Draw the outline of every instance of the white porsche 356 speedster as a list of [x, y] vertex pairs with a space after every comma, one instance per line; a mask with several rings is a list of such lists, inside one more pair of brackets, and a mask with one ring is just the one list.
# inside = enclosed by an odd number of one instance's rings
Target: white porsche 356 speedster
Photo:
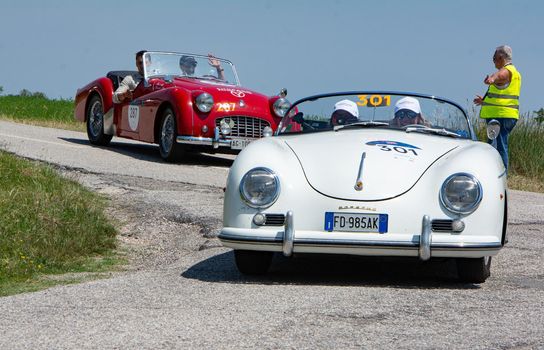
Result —
[[274, 252], [281, 252], [286, 256], [298, 253], [315, 253], [418, 257], [422, 260], [437, 258], [455, 258], [460, 280], [481, 284], [490, 274], [491, 257], [497, 254], [506, 241], [507, 212], [506, 170], [498, 153], [491, 145], [477, 140], [466, 112], [457, 104], [446, 99], [418, 94], [391, 92], [346, 92], [312, 96], [296, 102], [283, 118], [275, 135], [252, 143], [239, 154], [229, 172], [224, 202], [224, 226], [218, 237], [224, 246], [233, 248], [238, 269], [245, 274], [262, 274], [268, 271]]

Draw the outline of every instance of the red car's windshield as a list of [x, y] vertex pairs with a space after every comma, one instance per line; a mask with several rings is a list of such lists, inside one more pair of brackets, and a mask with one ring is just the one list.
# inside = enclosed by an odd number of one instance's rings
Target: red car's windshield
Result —
[[235, 85], [240, 85], [235, 69], [232, 63], [229, 61], [211, 56], [207, 56], [191, 54], [156, 52], [146, 52], [144, 55], [144, 75], [146, 79], [169, 76], [174, 77], [178, 76], [213, 81]]

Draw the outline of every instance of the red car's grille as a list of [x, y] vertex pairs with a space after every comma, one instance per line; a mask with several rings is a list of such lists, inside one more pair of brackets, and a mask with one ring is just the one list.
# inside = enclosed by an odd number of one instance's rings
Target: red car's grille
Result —
[[229, 119], [235, 123], [233, 125], [232, 122], [228, 123], [232, 126], [230, 136], [233, 137], [256, 138], [261, 138], [263, 135], [263, 130], [266, 126], [270, 127], [270, 123], [265, 120], [256, 117], [240, 116], [228, 116], [230, 117], [220, 118], [216, 119], [216, 126], [220, 127], [221, 120], [225, 119]]

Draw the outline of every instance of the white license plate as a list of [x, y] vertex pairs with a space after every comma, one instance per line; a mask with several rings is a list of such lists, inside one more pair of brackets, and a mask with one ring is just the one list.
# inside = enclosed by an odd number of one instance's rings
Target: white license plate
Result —
[[349, 213], [325, 212], [325, 231], [367, 232], [372, 233], [385, 233], [388, 229], [388, 214]]
[[236, 138], [232, 138], [231, 141], [231, 149], [241, 150], [242, 149], [248, 145], [252, 140], [253, 139]]

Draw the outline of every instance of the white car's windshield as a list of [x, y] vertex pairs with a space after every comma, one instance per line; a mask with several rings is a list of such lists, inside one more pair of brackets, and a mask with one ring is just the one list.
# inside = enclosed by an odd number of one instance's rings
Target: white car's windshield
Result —
[[144, 55], [144, 75], [146, 79], [157, 77], [179, 77], [179, 76], [219, 82], [235, 85], [240, 85], [234, 66], [230, 61], [218, 58], [200, 55], [178, 53], [156, 52], [146, 52]]
[[470, 125], [466, 115], [462, 109], [453, 103], [438, 98], [407, 94], [374, 92], [357, 92], [357, 93], [326, 95], [305, 99], [294, 105], [280, 123], [278, 134], [305, 133], [329, 130], [338, 132], [355, 128], [383, 128], [453, 137], [466, 138], [472, 138]]

